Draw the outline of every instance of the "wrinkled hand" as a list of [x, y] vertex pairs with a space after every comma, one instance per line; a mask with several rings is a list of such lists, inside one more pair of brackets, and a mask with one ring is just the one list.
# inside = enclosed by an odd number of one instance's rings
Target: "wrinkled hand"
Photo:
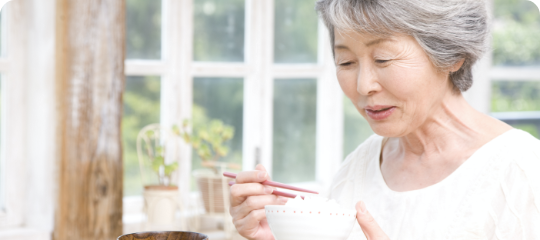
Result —
[[356, 204], [357, 216], [357, 220], [364, 234], [368, 240], [389, 240], [389, 238], [384, 231], [383, 231], [375, 220], [367, 210], [364, 202], [361, 201]]
[[259, 183], [270, 179], [266, 170], [262, 165], [257, 165], [256, 171], [247, 171], [239, 173], [236, 178], [236, 183], [231, 188], [231, 204], [230, 213], [233, 219], [234, 224], [240, 235], [251, 240], [275, 240], [267, 222], [264, 207], [266, 205], [283, 205], [288, 199], [272, 195], [273, 188]]

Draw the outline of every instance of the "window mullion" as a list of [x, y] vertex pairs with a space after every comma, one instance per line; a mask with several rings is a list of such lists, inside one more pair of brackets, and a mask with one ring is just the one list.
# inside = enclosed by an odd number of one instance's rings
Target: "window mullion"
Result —
[[193, 77], [242, 77], [242, 78], [248, 74], [249, 68], [243, 63], [209, 62], [194, 62], [193, 64], [192, 71]]
[[322, 75], [325, 70], [325, 66], [318, 64], [274, 64], [272, 70], [273, 76], [276, 78], [316, 78]]
[[273, 105], [273, 78], [272, 73], [274, 38], [274, 0], [267, 0], [263, 1], [255, 0], [246, 0], [246, 55], [245, 59], [247, 64], [250, 68], [245, 80], [244, 89], [244, 103], [243, 160], [243, 170], [252, 170], [257, 163], [262, 163], [271, 175], [272, 169], [272, 127]]
[[529, 67], [493, 67], [489, 73], [490, 78], [494, 81], [502, 81], [500, 80], [507, 81], [540, 81], [540, 68], [536, 67], [537, 68]]
[[[161, 107], [161, 124], [165, 127], [172, 127], [173, 124], [179, 124], [185, 119], [190, 119], [191, 115], [193, 98], [192, 76], [193, 36], [193, 0], [163, 0], [162, 11], [164, 16], [162, 29], [163, 47], [163, 59], [165, 66], [161, 87], [162, 96]], [[177, 182], [182, 196], [187, 196], [190, 191], [191, 161], [191, 147], [187, 144], [181, 142], [179, 148], [179, 170]]]
[[318, 34], [318, 60], [323, 69], [317, 80], [317, 116], [316, 129], [317, 133], [316, 138], [316, 181], [320, 184], [321, 190], [325, 190], [329, 188], [334, 174], [338, 169], [341, 163], [343, 154], [342, 152], [343, 138], [343, 96], [336, 77], [334, 61], [330, 44], [328, 30], [322, 21], [319, 21]]
[[[125, 63], [125, 71], [124, 71], [126, 76], [139, 76], [158, 75], [162, 75], [167, 68], [166, 64], [162, 61], [158, 60], [126, 60]], [[0, 71], [2, 67], [2, 63], [0, 58]]]

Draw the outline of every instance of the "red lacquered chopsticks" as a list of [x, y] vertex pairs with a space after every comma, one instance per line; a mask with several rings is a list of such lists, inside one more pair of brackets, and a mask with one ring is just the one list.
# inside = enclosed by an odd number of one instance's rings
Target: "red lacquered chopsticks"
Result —
[[[318, 192], [310, 190], [300, 188], [292, 186], [277, 182], [267, 180], [263, 182], [261, 182], [261, 184], [275, 187], [287, 189], [296, 191], [303, 192], [318, 194]], [[281, 196], [293, 198], [297, 196], [296, 195], [279, 191], [278, 190], [274, 190], [272, 194], [278, 195]], [[236, 178], [237, 174], [232, 173], [228, 172], [223, 172], [223, 176], [231, 178]], [[229, 185], [233, 186], [234, 182], [231, 182], [230, 181]], [[304, 198], [303, 196], [300, 197]]]

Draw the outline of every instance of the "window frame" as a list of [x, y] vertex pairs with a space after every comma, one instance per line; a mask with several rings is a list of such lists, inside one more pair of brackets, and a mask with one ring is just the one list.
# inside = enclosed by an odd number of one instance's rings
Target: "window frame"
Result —
[[[309, 64], [292, 64], [274, 63], [274, 0], [259, 1], [255, 0], [245, 0], [245, 62], [193, 62], [193, 0], [162, 0], [162, 59], [150, 60], [126, 59], [125, 76], [136, 76], [157, 75], [161, 76], [162, 106], [161, 123], [166, 126], [190, 117], [193, 100], [193, 79], [197, 77], [240, 77], [244, 79], [243, 142], [242, 150], [243, 170], [251, 170], [259, 163], [265, 165], [272, 174], [273, 96], [273, 81], [277, 78], [313, 78], [317, 80], [316, 147], [316, 179], [308, 184], [321, 191], [328, 186], [342, 159], [342, 139], [343, 125], [342, 94], [335, 76], [335, 69], [327, 30], [322, 22], [318, 20], [318, 62]], [[191, 171], [191, 147], [182, 143], [178, 184], [182, 191], [188, 191]]]

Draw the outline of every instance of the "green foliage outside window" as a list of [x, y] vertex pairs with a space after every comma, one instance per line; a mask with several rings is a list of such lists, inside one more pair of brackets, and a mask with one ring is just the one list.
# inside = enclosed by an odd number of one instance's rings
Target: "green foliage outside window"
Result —
[[[540, 111], [540, 81], [532, 82], [506, 81], [493, 82], [492, 87], [492, 107], [491, 105], [492, 112], [505, 112], [528, 111]], [[526, 131], [538, 138], [540, 137], [540, 129], [537, 129], [535, 125], [525, 124], [523, 125], [513, 125], [513, 127]]]
[[316, 0], [275, 0], [275, 26], [274, 57], [276, 63], [312, 63], [317, 62], [318, 34], [318, 16], [314, 9]]
[[161, 0], [126, 0], [126, 57], [129, 59], [157, 59], [161, 58]]
[[316, 166], [316, 149], [317, 83], [316, 79], [274, 79], [274, 85], [273, 108], [273, 141], [272, 158], [273, 179], [280, 182], [288, 183], [314, 181], [316, 178], [315, 174]]
[[245, 0], [194, 0], [194, 57], [194, 61], [216, 61], [239, 62], [244, 61], [244, 39], [245, 17]]
[[[493, 64], [498, 65], [531, 67], [540, 68], [540, 14], [536, 5], [530, 1], [524, 0], [494, 0], [494, 14], [495, 16], [493, 28]], [[540, 111], [540, 82], [497, 81], [492, 83], [492, 89], [491, 108], [492, 112], [538, 111]], [[540, 132], [534, 125], [514, 125], [513, 127], [527, 131], [537, 137]]]
[[523, 111], [540, 111], [540, 82], [523, 82], [511, 81], [505, 82], [501, 81], [492, 83], [492, 112], [500, 112]]
[[540, 14], [538, 9], [535, 4], [527, 0], [495, 0], [495, 16], [493, 28], [493, 61], [494, 65], [533, 65], [540, 66]]
[[[123, 97], [124, 105], [122, 123], [123, 157], [124, 161], [124, 196], [135, 195], [140, 195], [142, 192], [142, 184], [137, 153], [136, 144], [137, 135], [142, 128], [153, 123], [159, 123], [160, 117], [160, 89], [161, 85], [159, 77], [151, 76], [145, 77], [127, 77], [125, 91]], [[157, 183], [158, 179], [154, 173], [149, 172], [144, 176], [151, 176], [150, 183]]]

